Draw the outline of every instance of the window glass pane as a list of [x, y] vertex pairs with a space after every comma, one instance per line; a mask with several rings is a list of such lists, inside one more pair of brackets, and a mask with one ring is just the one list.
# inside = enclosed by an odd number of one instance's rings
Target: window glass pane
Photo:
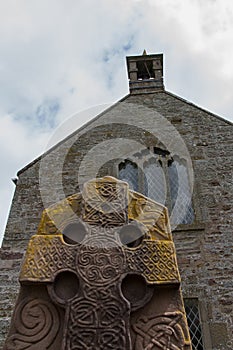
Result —
[[187, 318], [192, 345], [193, 350], [204, 350], [202, 338], [202, 333], [199, 315], [198, 304], [198, 303], [197, 299], [185, 299], [184, 301], [186, 314]]
[[140, 192], [146, 196], [157, 202], [167, 206], [170, 214], [170, 221], [173, 228], [179, 224], [189, 224], [193, 222], [194, 218], [194, 212], [192, 204], [191, 191], [186, 163], [178, 158], [173, 158], [168, 151], [154, 146], [153, 150], [146, 150], [146, 153], [135, 153], [134, 157], [138, 158], [140, 161], [144, 160], [143, 169], [137, 167], [137, 165], [128, 159], [119, 164], [119, 179], [128, 182], [130, 189]]
[[153, 200], [159, 203], [164, 205], [166, 200], [166, 181], [165, 177], [164, 172], [159, 162], [148, 164], [144, 169], [144, 194]]
[[170, 208], [173, 209], [178, 195], [179, 186], [178, 173], [176, 164], [174, 163], [177, 163], [173, 161], [168, 167], [168, 172], [170, 191], [170, 204], [171, 202]]
[[126, 160], [126, 161], [120, 164], [119, 167], [119, 179], [128, 183], [131, 190], [138, 191], [138, 170], [137, 165], [132, 162], [128, 160]]
[[[177, 224], [188, 224], [193, 222], [194, 218], [194, 213], [192, 205], [190, 188], [187, 170], [186, 166], [183, 164], [181, 164], [177, 161], [173, 161], [168, 167], [168, 173], [170, 190], [171, 202], [171, 207], [173, 211], [172, 214], [172, 223]], [[179, 192], [179, 197], [177, 196]]]

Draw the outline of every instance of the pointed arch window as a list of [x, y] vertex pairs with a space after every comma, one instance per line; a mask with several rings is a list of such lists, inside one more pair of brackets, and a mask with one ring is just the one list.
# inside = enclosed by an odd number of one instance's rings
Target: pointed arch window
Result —
[[147, 162], [145, 162], [143, 167], [144, 173], [144, 188], [142, 189], [144, 194], [155, 201], [156, 201], [162, 204], [165, 204], [166, 200], [166, 180], [163, 168], [162, 169], [162, 164], [158, 160], [152, 159], [151, 161]]
[[131, 157], [137, 161], [126, 160], [119, 164], [118, 174], [120, 179], [129, 183], [129, 186], [132, 190], [140, 192], [146, 196], [168, 207], [170, 214], [170, 219], [172, 224], [191, 224], [194, 219], [194, 212], [191, 199], [191, 189], [186, 161], [176, 156], [172, 157], [168, 151], [158, 147], [151, 147], [147, 153], [138, 153]]
[[137, 166], [135, 163], [129, 160], [125, 160], [125, 161], [119, 164], [119, 176], [118, 176], [120, 180], [125, 181], [129, 184], [129, 188], [132, 190], [137, 191], [139, 191], [138, 167]]
[[194, 218], [194, 212], [191, 199], [191, 191], [188, 174], [187, 167], [184, 161], [177, 159], [173, 159], [175, 160], [168, 165], [168, 174], [170, 194], [171, 204], [170, 202], [173, 218], [173, 222], [183, 224], [188, 224], [193, 222]]

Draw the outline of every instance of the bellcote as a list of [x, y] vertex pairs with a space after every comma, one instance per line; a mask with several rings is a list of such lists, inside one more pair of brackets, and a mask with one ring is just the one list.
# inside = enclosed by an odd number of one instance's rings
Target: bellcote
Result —
[[163, 54], [157, 54], [147, 55], [145, 49], [141, 56], [131, 56], [127, 57], [127, 65], [129, 81], [129, 85], [130, 93], [132, 94], [151, 93], [159, 91], [164, 90], [163, 77]]

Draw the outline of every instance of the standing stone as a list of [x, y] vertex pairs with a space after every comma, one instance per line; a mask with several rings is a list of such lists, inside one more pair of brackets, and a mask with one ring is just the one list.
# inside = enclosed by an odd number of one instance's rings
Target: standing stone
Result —
[[112, 349], [117, 350], [147, 350], [151, 349], [190, 350], [191, 346], [180, 286], [180, 278], [177, 265], [175, 249], [172, 239], [167, 210], [165, 207], [136, 192], [129, 190], [126, 183], [111, 177], [86, 182], [81, 193], [70, 196], [45, 210], [42, 216], [38, 231], [30, 240], [20, 273], [21, 288], [15, 307], [10, 330], [3, 350], [23, 349], [100, 350]]

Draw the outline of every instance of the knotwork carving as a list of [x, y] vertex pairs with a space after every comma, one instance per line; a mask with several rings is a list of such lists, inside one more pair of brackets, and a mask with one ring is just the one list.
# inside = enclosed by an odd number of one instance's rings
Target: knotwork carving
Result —
[[[67, 313], [69, 316], [67, 324], [66, 341], [69, 349], [73, 349], [72, 344], [76, 344], [78, 349], [82, 350], [82, 346], [90, 349], [130, 349], [129, 326], [129, 304], [120, 297], [119, 291], [114, 285], [107, 288], [103, 286], [97, 289], [94, 287], [86, 284], [83, 290], [83, 296], [73, 299], [70, 303]], [[94, 333], [93, 330], [99, 330]]]
[[[107, 177], [85, 183], [82, 194], [76, 194], [50, 207], [44, 212], [37, 234], [31, 238], [20, 273], [20, 279], [22, 291], [14, 315], [10, 332], [4, 350], [22, 349], [75, 350], [107, 350], [154, 350], [160, 348], [175, 350], [190, 350], [189, 338], [183, 316], [184, 311], [179, 288], [180, 279], [177, 265], [174, 245], [172, 241], [167, 212], [166, 208], [137, 193], [128, 190], [127, 184], [114, 178]], [[38, 286], [45, 289], [42, 297], [37, 290]], [[164, 294], [157, 291], [164, 289]], [[168, 293], [165, 288], [173, 293]]]
[[[83, 287], [83, 295], [76, 298], [70, 302], [67, 313], [68, 313], [67, 334], [66, 333], [67, 344], [76, 344], [81, 349], [84, 343], [89, 349], [117, 349], [115, 348], [124, 349], [129, 348], [130, 341], [129, 334], [129, 304], [120, 296], [117, 282], [120, 278], [125, 266], [125, 255], [122, 248], [112, 236], [105, 235], [89, 235], [85, 241], [77, 248], [76, 263], [77, 271], [84, 282]], [[99, 330], [94, 334], [93, 329]], [[73, 349], [71, 345], [69, 349]]]
[[174, 245], [172, 242], [162, 241], [158, 241], [144, 240], [142, 245], [134, 250], [128, 250], [126, 256], [127, 261], [128, 265], [132, 270], [142, 274], [144, 276], [148, 283], [160, 283], [158, 284], [167, 283], [179, 283], [180, 279], [176, 261]]
[[56, 235], [48, 236], [43, 236], [37, 235], [33, 236], [29, 243], [25, 258], [24, 264], [22, 266], [20, 276], [20, 281], [50, 281], [54, 279], [55, 273], [64, 268], [71, 267], [71, 269], [75, 269], [75, 248], [71, 246], [65, 245], [62, 241], [62, 236], [54, 236]]
[[140, 222], [144, 224], [147, 228], [152, 240], [171, 240], [171, 231], [169, 221], [168, 213], [166, 207], [163, 206], [155, 202], [150, 199], [145, 197], [138, 193], [129, 190], [129, 200], [128, 215], [130, 219], [136, 219]]
[[44, 210], [38, 229], [38, 233], [46, 235], [57, 234], [61, 233], [64, 228], [71, 222], [76, 221], [77, 217], [81, 217], [82, 213], [83, 205], [83, 199], [81, 193], [77, 193], [65, 199], [60, 202], [55, 204]]
[[[66, 336], [67, 340], [66, 349], [69, 350], [81, 350], [85, 349], [92, 350], [117, 350], [130, 349], [130, 346], [127, 342], [125, 338], [125, 325], [123, 321], [119, 321], [121, 322], [112, 329], [97, 329], [99, 330], [93, 329], [87, 328], [89, 329], [74, 327], [72, 331], [73, 331], [72, 337], [69, 340], [69, 335]], [[74, 340], [76, 345], [72, 345]]]
[[98, 299], [92, 300], [86, 297], [82, 297], [74, 299], [71, 303], [69, 308], [70, 316], [69, 328], [71, 328], [74, 324], [79, 327], [94, 327], [99, 328], [112, 327], [120, 322], [124, 318], [128, 305], [124, 302], [120, 302], [116, 292], [110, 295], [110, 300], [102, 299]]
[[39, 349], [48, 349], [52, 343], [57, 334], [59, 327], [59, 315], [54, 305], [47, 301], [42, 299], [24, 299], [18, 304], [16, 311], [16, 328], [14, 333], [8, 339], [5, 346], [5, 349], [8, 350]]
[[128, 208], [127, 183], [117, 181], [113, 178], [107, 177], [107, 178], [91, 181], [85, 184], [83, 190], [83, 198], [85, 199], [84, 210], [83, 220], [91, 225], [95, 225], [103, 227], [113, 227], [121, 225], [126, 223], [128, 219], [127, 206]]
[[151, 315], [148, 317], [141, 317], [133, 327], [136, 334], [135, 350], [155, 350], [159, 349], [180, 350], [190, 349], [191, 344], [186, 329], [184, 329], [184, 316], [185, 315], [178, 311], [176, 312], [168, 312], [161, 315]]

